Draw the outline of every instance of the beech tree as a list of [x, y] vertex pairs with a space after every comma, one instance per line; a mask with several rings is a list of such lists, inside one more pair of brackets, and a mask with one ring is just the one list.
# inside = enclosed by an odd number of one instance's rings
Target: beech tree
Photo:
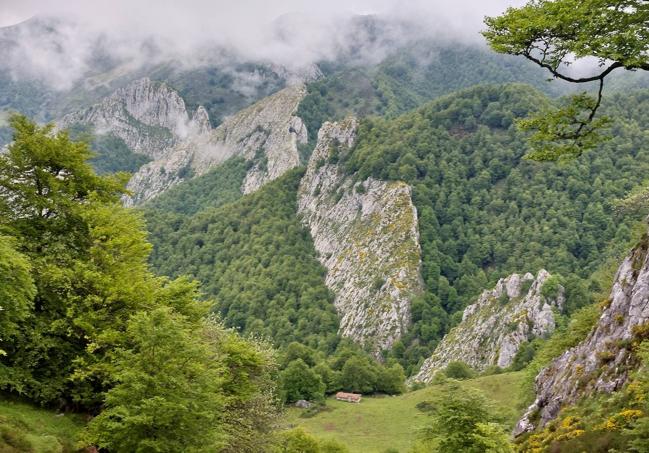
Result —
[[[501, 16], [485, 18], [487, 29], [483, 33], [490, 46], [497, 52], [522, 56], [548, 71], [554, 78], [577, 84], [596, 83], [596, 92], [594, 96], [585, 92], [572, 96], [561, 106], [541, 109], [538, 113], [518, 122], [521, 129], [534, 131], [530, 140], [535, 149], [528, 157], [537, 160], [553, 160], [578, 157], [583, 151], [593, 147], [603, 139], [601, 129], [607, 122], [606, 118], [596, 116], [602, 100], [605, 79], [617, 69], [649, 71], [649, 2], [641, 0], [531, 0], [524, 7], [507, 9]], [[597, 59], [597, 68], [591, 75], [580, 77], [574, 76], [565, 70], [574, 62], [583, 58]]]
[[3, 349], [3, 342], [9, 342], [18, 329], [18, 324], [29, 316], [32, 306], [35, 288], [31, 275], [31, 267], [26, 257], [15, 250], [15, 241], [8, 237], [0, 236], [0, 355], [7, 354]]
[[499, 424], [494, 421], [485, 398], [477, 391], [450, 384], [432, 403], [431, 418], [430, 424], [422, 431], [420, 442], [415, 448], [416, 452], [432, 451], [443, 453], [465, 452], [470, 453], [512, 453], [513, 449], [510, 444], [507, 435]]

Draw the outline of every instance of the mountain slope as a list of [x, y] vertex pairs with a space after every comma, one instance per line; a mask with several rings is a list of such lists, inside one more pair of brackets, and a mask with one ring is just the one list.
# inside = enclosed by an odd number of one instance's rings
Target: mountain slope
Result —
[[193, 132], [198, 133], [209, 127], [205, 111], [199, 108], [191, 119], [187, 110], [184, 101], [175, 91], [164, 84], [153, 82], [146, 77], [132, 83], [114, 93], [100, 102], [84, 110], [67, 115], [57, 122], [59, 127], [64, 129], [76, 124], [92, 126], [98, 134], [112, 134], [122, 139], [132, 151], [154, 158], [164, 155], [165, 151]]
[[[630, 219], [612, 217], [612, 202], [643, 181], [649, 168], [649, 151], [643, 129], [649, 122], [646, 108], [649, 97], [642, 92], [612, 99], [605, 108], [624, 119], [615, 125], [617, 137], [569, 166], [543, 165], [523, 160], [526, 149], [524, 138], [513, 126], [511, 121], [547, 101], [542, 95], [523, 85], [477, 87], [450, 95], [394, 119], [361, 119], [352, 149], [344, 153], [344, 135], [338, 143], [330, 138], [312, 158], [296, 202], [328, 273], [321, 276], [320, 285], [326, 281], [339, 300], [349, 300], [359, 309], [339, 310], [341, 318], [358, 319], [342, 329], [358, 340], [365, 335], [353, 330], [360, 326], [383, 326], [384, 319], [394, 326], [381, 333], [392, 350], [391, 354], [412, 374], [432, 352], [448, 329], [460, 321], [463, 308], [478, 294], [512, 272], [534, 272], [542, 267], [566, 277], [587, 277], [602, 260], [617, 253], [620, 245], [630, 237]], [[336, 261], [345, 262], [344, 247], [354, 243], [354, 230], [347, 230], [361, 207], [377, 188], [401, 193], [406, 203], [396, 203], [397, 211], [380, 210], [391, 203], [378, 202], [376, 215], [392, 226], [411, 218], [395, 212], [412, 213], [411, 199], [417, 214], [417, 223], [404, 240], [387, 241], [386, 258], [399, 255], [397, 244], [412, 251], [412, 265], [405, 266], [403, 295], [391, 286], [380, 259], [374, 267], [365, 268], [361, 261], [347, 268], [353, 271], [364, 270], [358, 291], [341, 292], [341, 284], [354, 286], [349, 271], [337, 274]], [[201, 229], [191, 229], [192, 219], [169, 213], [150, 221], [158, 271], [174, 276], [185, 271], [202, 279], [211, 294], [218, 294], [224, 284], [222, 262], [197, 252], [206, 246], [220, 248], [226, 236], [210, 237], [207, 217], [200, 221]], [[197, 177], [194, 186], [177, 185], [179, 197], [171, 205], [193, 205], [186, 213], [197, 219], [201, 199], [206, 201], [201, 186], [219, 193], [219, 178], [228, 188], [228, 200], [236, 200], [239, 177], [227, 178], [216, 173]], [[385, 312], [362, 308], [364, 301], [374, 301], [378, 293], [404, 308], [383, 319]], [[367, 244], [380, 243], [385, 232], [370, 228], [360, 235], [363, 250], [384, 250]], [[568, 289], [565, 310], [568, 315], [585, 302]], [[279, 245], [272, 241], [261, 244], [254, 255], [275, 254]], [[253, 272], [246, 265], [236, 272]], [[236, 324], [246, 328], [245, 319], [239, 319]], [[266, 303], [261, 298], [254, 303], [264, 307]], [[411, 240], [419, 234], [419, 247]], [[424, 286], [416, 281], [420, 272]], [[191, 236], [202, 246], [192, 245]], [[345, 222], [335, 218], [342, 212]], [[245, 220], [248, 210], [240, 212]]]
[[145, 210], [151, 241], [154, 245], [151, 263], [159, 273], [166, 275], [189, 275], [201, 281], [203, 291], [213, 299], [213, 310], [221, 315], [226, 324], [251, 334], [261, 335], [271, 339], [276, 346], [284, 346], [293, 341], [298, 341], [317, 349], [332, 352], [337, 341], [338, 319], [333, 304], [333, 296], [324, 284], [325, 269], [318, 262], [311, 238], [297, 217], [297, 191], [302, 172], [293, 170], [255, 192], [229, 204], [203, 210], [191, 216], [171, 216], [163, 211]]
[[463, 362], [481, 372], [492, 366], [507, 368], [512, 364], [517, 353], [524, 344], [538, 337], [548, 337], [555, 329], [555, 312], [562, 311], [565, 300], [563, 287], [557, 286], [553, 294], [549, 294], [550, 285], [546, 286], [552, 277], [544, 270], [540, 270], [536, 277], [529, 273], [522, 276], [514, 274], [500, 280], [494, 289], [484, 291], [476, 301], [465, 309], [460, 324], [453, 328], [442, 340], [431, 357], [426, 360], [413, 380], [430, 383], [436, 372], [442, 370], [451, 362]]
[[294, 115], [304, 94], [302, 85], [294, 85], [256, 103], [232, 116], [214, 130], [193, 136], [173, 148], [168, 149], [164, 156], [144, 166], [133, 176], [127, 187], [135, 194], [127, 200], [127, 204], [136, 204], [152, 198], [178, 183], [195, 175], [201, 175], [230, 158], [236, 156], [242, 157], [252, 163], [242, 184], [241, 191], [246, 194], [259, 189], [262, 185], [279, 177], [289, 170], [299, 165], [298, 144], [306, 142], [306, 130], [300, 119]]
[[525, 82], [550, 95], [566, 93], [571, 87], [563, 82], [548, 83], [545, 77], [532, 64], [513, 57], [497, 54], [480, 46], [440, 40], [421, 40], [390, 52], [384, 59], [373, 65], [354, 65], [337, 67], [321, 79], [308, 84], [308, 94], [300, 106], [298, 114], [305, 122], [310, 132], [310, 140], [315, 141], [318, 129], [324, 121], [341, 119], [350, 114], [361, 116], [376, 115], [394, 117], [441, 96], [479, 84]]
[[[646, 111], [649, 99], [644, 92], [614, 98], [604, 107], [616, 118], [614, 138], [569, 166], [542, 164], [523, 159], [527, 149], [525, 138], [513, 126], [513, 120], [549, 101], [537, 92], [523, 85], [474, 87], [442, 98], [394, 119], [367, 119], [361, 122], [356, 147], [340, 160], [357, 182], [370, 177], [383, 180], [404, 181], [412, 187], [413, 200], [417, 209], [423, 261], [422, 274], [426, 287], [426, 297], [416, 303], [412, 318], [413, 326], [395, 353], [405, 366], [428, 356], [449, 325], [443, 314], [459, 313], [473, 297], [511, 272], [534, 272], [541, 268], [567, 276], [574, 274], [585, 277], [595, 270], [600, 262], [630, 237], [629, 220], [613, 219], [611, 203], [642, 182], [649, 167], [649, 150], [644, 131], [649, 123]], [[576, 307], [568, 300], [568, 312]]]
[[297, 209], [309, 227], [321, 262], [327, 269], [326, 285], [337, 295], [334, 303], [341, 318], [341, 334], [352, 339], [376, 352], [389, 349], [408, 329], [410, 322], [410, 300], [423, 291], [420, 273], [421, 256], [417, 223], [417, 213], [412, 203], [410, 187], [400, 182], [386, 182], [370, 178], [356, 184], [336, 162], [354, 145], [358, 125], [354, 118], [341, 123], [325, 123], [318, 134], [318, 141], [300, 185]]
[[535, 381], [536, 393], [536, 400], [516, 426], [516, 434], [531, 431], [556, 417], [562, 408], [576, 403], [581, 399], [599, 392], [610, 393], [620, 390], [628, 380], [630, 371], [637, 367], [637, 359], [634, 355], [634, 344], [646, 339], [649, 333], [649, 238], [646, 234], [640, 242], [623, 261], [617, 272], [609, 299], [605, 301], [604, 308], [597, 323], [585, 340], [556, 359], [540, 372]]

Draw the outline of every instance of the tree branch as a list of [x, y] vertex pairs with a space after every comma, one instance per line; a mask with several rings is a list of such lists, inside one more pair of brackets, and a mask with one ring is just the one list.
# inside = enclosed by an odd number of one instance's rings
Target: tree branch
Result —
[[[603, 81], [604, 78], [614, 70], [624, 66], [623, 64], [617, 61], [611, 64], [608, 68], [598, 75], [584, 78], [574, 78], [561, 74], [553, 67], [539, 59], [534, 57], [528, 53], [526, 52], [520, 54], [529, 60], [542, 67], [548, 70], [557, 78], [574, 83], [585, 83], [597, 81]], [[645, 69], [645, 66], [649, 71], [649, 65], [644, 65], [639, 69]]]

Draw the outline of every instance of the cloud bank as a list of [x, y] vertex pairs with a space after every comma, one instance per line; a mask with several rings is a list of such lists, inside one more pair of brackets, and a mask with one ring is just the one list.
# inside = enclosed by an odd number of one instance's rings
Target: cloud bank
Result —
[[[483, 41], [479, 34], [484, 16], [498, 14], [508, 7], [522, 4], [516, 0], [458, 0], [451, 2], [436, 0], [331, 0], [324, 2], [297, 0], [240, 0], [236, 2], [219, 0], [68, 0], [53, 2], [48, 0], [0, 0], [0, 25], [8, 25], [28, 17], [38, 16], [42, 22], [31, 20], [21, 25], [0, 29], [0, 35], [13, 42], [5, 48], [3, 58], [15, 77], [27, 76], [41, 79], [57, 89], [66, 89], [96, 64], [100, 56], [134, 66], [168, 60], [180, 61], [189, 66], [203, 63], [218, 56], [214, 49], [223, 49], [243, 60], [262, 61], [290, 68], [300, 68], [321, 60], [331, 59], [354, 48], [359, 55], [376, 56], [390, 43], [425, 38], [454, 39], [476, 42]], [[359, 15], [376, 15], [381, 18], [382, 27], [373, 34], [369, 28], [359, 27]]]

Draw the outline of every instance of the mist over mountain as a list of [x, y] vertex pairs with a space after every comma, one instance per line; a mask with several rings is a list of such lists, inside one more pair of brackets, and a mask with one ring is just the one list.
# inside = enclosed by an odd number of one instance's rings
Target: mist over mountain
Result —
[[152, 65], [164, 61], [174, 61], [186, 67], [220, 62], [224, 51], [236, 59], [276, 64], [295, 70], [323, 60], [331, 60], [350, 52], [362, 60], [376, 60], [396, 45], [402, 45], [412, 40], [430, 37], [478, 42], [482, 16], [502, 10], [507, 2], [501, 1], [482, 2], [480, 8], [475, 8], [469, 1], [455, 2], [451, 5], [441, 2], [409, 2], [405, 7], [391, 0], [347, 2], [336, 1], [321, 5], [306, 5], [296, 1], [247, 1], [236, 3], [192, 1], [179, 5], [173, 2], [95, 2], [69, 1], [57, 6], [45, 1], [19, 2], [5, 0], [2, 7], [16, 16], [25, 15], [32, 18], [0, 31], [3, 43], [2, 55], [13, 77], [33, 77], [56, 89], [70, 88], [75, 81], [96, 69], [98, 63], [107, 61], [132, 68]]

